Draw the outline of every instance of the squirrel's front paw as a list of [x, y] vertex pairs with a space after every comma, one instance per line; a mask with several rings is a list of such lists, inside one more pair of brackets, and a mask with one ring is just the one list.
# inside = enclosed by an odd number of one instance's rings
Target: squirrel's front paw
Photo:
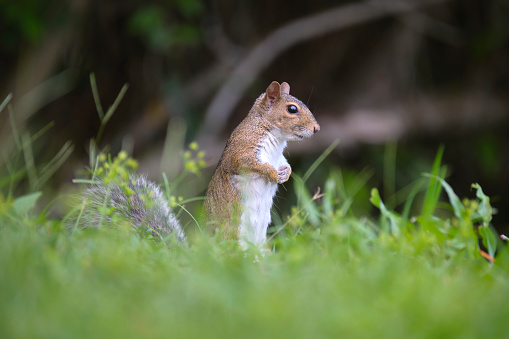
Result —
[[285, 166], [281, 166], [278, 171], [278, 178], [277, 183], [280, 184], [285, 182], [288, 181], [289, 178], [291, 173], [291, 167], [288, 165], [283, 165]]

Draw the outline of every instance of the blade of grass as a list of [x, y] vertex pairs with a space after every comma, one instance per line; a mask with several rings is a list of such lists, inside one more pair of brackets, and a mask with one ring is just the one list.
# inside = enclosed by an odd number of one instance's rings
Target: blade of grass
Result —
[[291, 217], [281, 226], [267, 239], [267, 243], [271, 241], [274, 237], [282, 231], [290, 222], [291, 221], [302, 212], [303, 209], [300, 209], [298, 212]]
[[388, 208], [395, 208], [395, 201], [394, 196], [396, 189], [395, 181], [397, 145], [397, 142], [390, 142], [386, 144], [385, 148], [383, 164], [383, 177], [384, 197], [385, 203]]
[[109, 150], [109, 147], [107, 146], [101, 150], [101, 152], [97, 149], [95, 142], [92, 138], [90, 141], [89, 150], [89, 165], [92, 172], [91, 178], [94, 179], [96, 178], [98, 167], [99, 169], [99, 156], [101, 153], [106, 154]]
[[93, 97], [99, 117], [100, 120], [102, 121], [104, 117], [104, 113], [100, 99], [100, 98], [96, 81], [95, 75], [94, 73], [90, 73], [90, 81]]
[[[203, 231], [199, 223], [195, 218], [183, 205], [186, 203], [196, 201], [203, 200], [206, 198], [204, 197], [195, 197], [197, 198], [192, 198], [182, 201], [178, 204], [177, 205], [191, 217], [197, 226], [201, 234], [203, 234]], [[169, 181], [165, 173], [163, 172], [163, 174], [162, 172], [165, 189], [165, 193], [168, 201], [170, 198], [171, 190]]]
[[179, 203], [183, 205], [191, 202], [197, 201], [201, 201], [205, 200], [205, 197], [203, 196], [198, 196], [200, 197], [196, 197], [183, 200], [179, 202]]
[[125, 94], [129, 86], [126, 82], [121, 89], [114, 102], [109, 108], [105, 115], [103, 120], [105, 125], [107, 123], [113, 114], [116, 110], [121, 101]]
[[172, 119], [171, 123], [168, 124], [167, 129], [166, 137], [164, 141], [163, 151], [161, 157], [161, 162], [160, 171], [166, 173], [172, 181], [172, 185], [175, 187], [178, 183], [177, 177], [183, 178], [179, 174], [182, 163], [181, 153], [184, 148], [186, 133], [187, 129], [187, 125], [183, 119], [180, 118], [176, 119]]
[[372, 169], [367, 168], [363, 168], [356, 176], [352, 182], [353, 183], [349, 191], [349, 195], [353, 197], [354, 196], [364, 187], [365, 187], [367, 183], [374, 173], [374, 170]]
[[104, 197], [102, 208], [102, 209], [97, 227], [101, 227], [103, 226], [104, 218], [107, 217], [105, 211], [107, 211], [107, 206], [111, 206], [110, 200], [111, 188], [109, 185], [105, 185], [106, 189], [106, 193]]
[[[52, 199], [44, 208], [41, 212], [40, 215], [46, 218], [48, 217], [50, 208], [58, 201], [64, 199], [68, 199], [70, 195], [66, 194], [61, 194]], [[65, 216], [62, 220], [63, 223], [66, 219]], [[74, 206], [73, 209], [77, 207], [75, 206]], [[62, 224], [65, 225], [65, 223]]]
[[341, 209], [344, 216], [347, 212], [350, 217], [355, 217], [354, 212], [350, 208], [353, 202], [353, 197], [357, 195], [362, 188], [365, 187], [370, 178], [372, 177], [374, 172], [372, 169], [364, 168], [357, 174], [353, 180], [351, 180], [348, 192], [344, 184], [343, 174], [341, 170], [334, 171], [331, 176], [333, 177], [336, 184], [339, 197], [343, 202]]
[[[465, 207], [452, 188], [444, 179], [438, 176], [435, 176], [434, 179], [438, 181], [444, 189], [445, 190], [447, 194], [454, 213], [457, 218], [461, 219], [464, 217], [465, 211]], [[427, 177], [432, 177], [429, 175], [424, 175]]]
[[271, 218], [273, 226], [269, 227], [268, 232], [272, 233], [271, 229], [276, 229], [281, 225], [284, 223], [280, 215], [279, 214], [277, 209], [276, 209], [274, 205], [273, 208], [271, 210]]
[[478, 211], [483, 221], [484, 225], [484, 226], [488, 226], [492, 220], [493, 210], [490, 203], [490, 198], [484, 194], [483, 190], [479, 184], [475, 183], [471, 187], [476, 190], [476, 197], [481, 201]]
[[70, 141], [67, 141], [64, 145], [59, 151], [41, 171], [41, 173], [37, 183], [37, 185], [39, 188], [47, 182], [51, 177], [62, 165], [69, 157], [72, 154], [74, 147]]
[[[391, 211], [386, 207], [381, 198], [379, 192], [375, 187], [371, 191], [371, 195], [370, 199], [371, 203], [379, 209], [381, 213], [382, 218], [389, 221], [389, 233], [398, 238], [400, 234], [400, 227], [406, 225], [401, 223], [401, 219], [395, 212]], [[382, 226], [383, 227], [385, 223], [383, 221]]]
[[64, 215], [62, 219], [62, 223], [63, 225], [67, 225], [67, 221], [79, 210], [80, 212], [73, 226], [70, 230], [71, 235], [74, 233], [78, 225], [80, 220], [83, 213], [84, 205], [83, 201], [82, 203], [72, 207], [67, 214]]
[[496, 231], [494, 230], [489, 226], [480, 226], [479, 229], [479, 234], [481, 237], [484, 246], [488, 251], [488, 253], [492, 258], [495, 257], [497, 246], [497, 240], [500, 238], [496, 235]]
[[336, 181], [331, 177], [333, 176], [329, 176], [329, 178], [325, 181], [324, 188], [324, 197], [322, 200], [322, 207], [324, 212], [327, 216], [331, 215], [334, 211], [334, 201], [336, 197], [337, 188], [336, 187]]
[[51, 128], [56, 124], [54, 122], [50, 122], [41, 129], [36, 133], [32, 136], [32, 143], [34, 142]]
[[95, 141], [96, 145], [99, 145], [106, 125], [113, 115], [125, 94], [128, 88], [129, 87], [127, 83], [125, 84], [124, 84], [116, 98], [113, 104], [111, 105], [101, 121], [101, 123], [98, 134]]
[[339, 143], [339, 139], [336, 139], [313, 163], [306, 172], [302, 178], [303, 182], [307, 181], [311, 175], [316, 169], [325, 159], [336, 147]]
[[435, 157], [434, 164], [433, 162], [432, 172], [430, 176], [430, 179], [424, 200], [421, 215], [423, 220], [429, 220], [433, 214], [440, 195], [441, 187], [440, 182], [436, 179], [439, 175], [444, 149], [444, 146], [440, 146]]
[[19, 181], [26, 176], [26, 170], [24, 169], [18, 171], [13, 173], [9, 173], [7, 176], [0, 178], [0, 187], [2, 187], [8, 184], [10, 184]]
[[17, 170], [18, 166], [17, 165], [21, 158], [22, 152], [19, 151], [15, 153], [14, 160], [4, 154], [2, 154], [3, 163], [7, 171], [8, 175], [0, 180], [1, 183], [0, 186], [1, 187], [7, 184], [9, 184], [8, 192], [7, 197], [8, 200], [12, 199], [15, 183], [26, 177], [27, 173], [26, 168], [22, 168], [21, 170]]
[[165, 173], [164, 172], [162, 173], [165, 189], [165, 193], [166, 197], [168, 200], [170, 199], [171, 191], [170, 185], [167, 177]]
[[188, 214], [196, 224], [201, 234], [203, 235], [203, 232], [200, 225], [193, 215], [182, 205], [181, 204], [177, 204], [177, 206], [178, 206]]
[[0, 105], [0, 113], [2, 112], [4, 108], [8, 105], [11, 100], [13, 96], [10, 92]]
[[96, 184], [99, 183], [95, 180], [89, 179], [73, 179], [72, 181], [73, 183], [82, 184]]
[[35, 165], [32, 147], [30, 134], [26, 132], [23, 136], [22, 141], [23, 152], [25, 161], [25, 164], [27, 171], [30, 187], [33, 191], [35, 189], [38, 181]]
[[415, 186], [419, 181], [421, 184], [421, 188], [423, 191], [422, 184], [424, 184], [429, 180], [424, 178], [420, 178], [415, 181], [407, 185], [400, 189], [392, 196], [394, 200], [394, 206], [398, 206], [403, 204], [407, 204], [409, 195], [415, 190]]
[[13, 137], [17, 146], [17, 149], [20, 150], [22, 149], [22, 144], [18, 129], [17, 128], [14, 116], [14, 113], [11, 105], [8, 105], [9, 116], [11, 124], [11, 128], [13, 135]]
[[425, 183], [425, 182], [421, 177], [421, 180], [418, 180], [414, 183], [410, 192], [407, 196], [406, 200], [401, 217], [405, 224], [408, 220], [409, 215], [411, 207], [416, 196], [422, 189]]
[[313, 200], [305, 184], [305, 181], [297, 175], [293, 175], [294, 181], [293, 179], [294, 187], [298, 201], [298, 205], [302, 207], [306, 212], [309, 216], [310, 223], [314, 226], [318, 226], [320, 221], [319, 212], [315, 202]]

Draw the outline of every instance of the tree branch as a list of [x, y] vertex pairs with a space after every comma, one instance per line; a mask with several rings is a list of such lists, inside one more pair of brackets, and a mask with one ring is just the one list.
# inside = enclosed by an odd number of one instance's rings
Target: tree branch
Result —
[[298, 43], [335, 31], [391, 15], [395, 15], [412, 11], [425, 6], [444, 2], [449, 0], [421, 0], [415, 1], [383, 0], [371, 0], [338, 7], [294, 21], [278, 29], [257, 45], [241, 63], [234, 69], [209, 106], [206, 113], [202, 131], [207, 137], [215, 136], [220, 132], [245, 91], [262, 71], [279, 55], [287, 49]]

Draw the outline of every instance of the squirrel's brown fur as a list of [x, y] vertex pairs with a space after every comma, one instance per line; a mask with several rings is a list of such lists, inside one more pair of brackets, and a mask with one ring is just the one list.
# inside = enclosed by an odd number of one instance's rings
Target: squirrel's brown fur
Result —
[[[289, 94], [290, 86], [285, 82], [280, 85], [276, 82], [272, 82], [265, 92], [257, 98], [253, 106], [246, 117], [231, 134], [209, 185], [206, 195], [206, 206], [210, 219], [214, 221], [215, 228], [220, 227], [224, 237], [232, 239], [239, 239], [239, 229], [238, 225], [243, 208], [241, 204], [244, 192], [240, 189], [236, 179], [240, 174], [255, 177], [263, 177], [267, 183], [282, 183], [288, 180], [291, 172], [291, 168], [282, 155], [287, 140], [300, 140], [317, 132], [320, 128], [314, 117], [304, 103]], [[280, 152], [285, 164], [277, 168], [261, 159], [260, 154], [267, 142], [278, 145], [282, 145]], [[296, 108], [298, 112], [293, 112]], [[272, 206], [272, 196], [270, 203]]]

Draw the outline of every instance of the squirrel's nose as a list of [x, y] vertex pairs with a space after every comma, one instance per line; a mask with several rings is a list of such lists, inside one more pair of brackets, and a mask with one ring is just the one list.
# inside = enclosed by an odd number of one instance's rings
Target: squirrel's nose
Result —
[[320, 127], [317, 123], [313, 128], [313, 133], [315, 133], [319, 131], [320, 129]]

